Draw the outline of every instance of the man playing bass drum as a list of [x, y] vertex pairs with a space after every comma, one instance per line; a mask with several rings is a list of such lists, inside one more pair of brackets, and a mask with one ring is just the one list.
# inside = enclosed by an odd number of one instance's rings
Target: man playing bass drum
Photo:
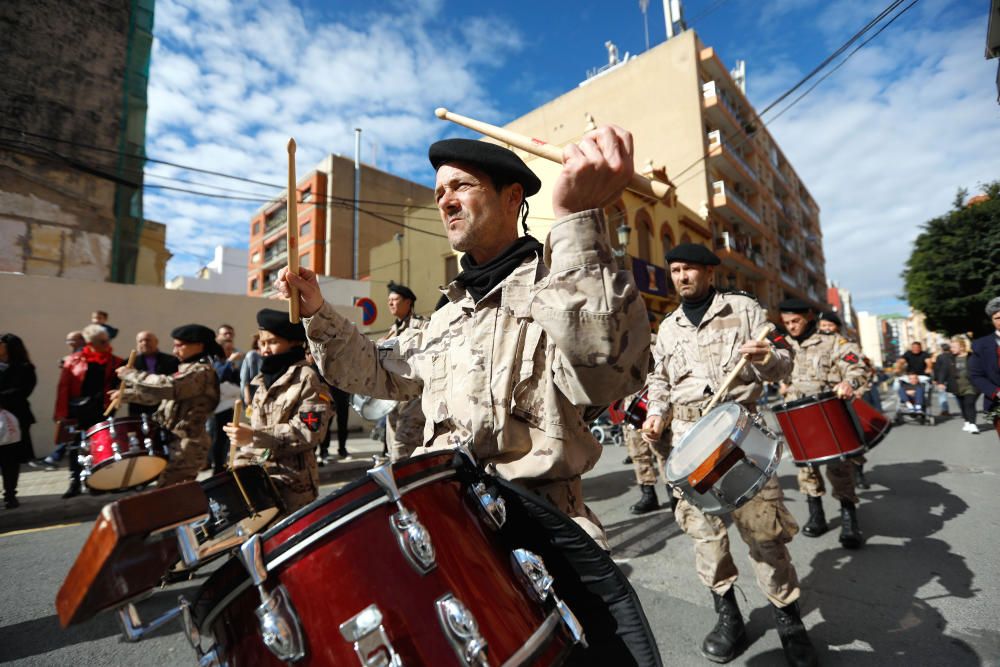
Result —
[[[795, 350], [795, 362], [789, 383], [781, 385], [781, 392], [787, 402], [833, 390], [844, 400], [850, 400], [856, 392], [863, 392], [870, 375], [862, 360], [862, 353], [858, 346], [837, 333], [825, 333], [819, 330], [811, 306], [803, 300], [792, 298], [782, 302], [779, 306], [783, 323], [789, 335], [789, 341]], [[859, 549], [864, 541], [857, 523], [855, 482], [853, 462], [843, 460], [825, 464], [827, 478], [832, 488], [833, 497], [840, 502], [842, 519], [840, 541], [846, 549]], [[828, 530], [822, 503], [825, 487], [817, 465], [799, 467], [798, 474], [799, 491], [806, 495], [809, 509], [809, 518], [801, 531], [808, 537], [818, 537]]]
[[[670, 424], [674, 448], [702, 416], [702, 410], [742, 355], [749, 355], [749, 362], [723, 398], [737, 402], [753, 413], [764, 382], [784, 379], [791, 368], [791, 355], [787, 347], [751, 339], [766, 323], [763, 311], [751, 295], [717, 291], [712, 285], [714, 270], [721, 260], [703, 245], [684, 243], [673, 248], [666, 256], [671, 278], [682, 304], [661, 322], [653, 350], [655, 366], [648, 378], [649, 404], [643, 435], [652, 444]], [[795, 521], [784, 505], [783, 494], [775, 476], [749, 502], [732, 512], [733, 520], [748, 547], [758, 583], [771, 604], [785, 655], [790, 665], [814, 665], [817, 659], [799, 614], [799, 581], [786, 545], [799, 530]], [[748, 643], [744, 623], [733, 588], [739, 574], [731, 555], [726, 525], [720, 517], [706, 514], [682, 497], [674, 510], [677, 523], [694, 542], [696, 570], [703, 583], [711, 589], [719, 621], [703, 641], [702, 654], [712, 662], [725, 663], [736, 657]]]

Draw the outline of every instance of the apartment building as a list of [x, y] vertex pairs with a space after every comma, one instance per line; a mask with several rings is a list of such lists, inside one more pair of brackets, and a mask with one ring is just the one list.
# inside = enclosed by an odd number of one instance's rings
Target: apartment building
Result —
[[[741, 88], [713, 48], [703, 45], [694, 31], [688, 30], [640, 55], [601, 68], [574, 89], [509, 123], [506, 128], [556, 145], [578, 140], [585, 130], [585, 119], [592, 117], [597, 124], [615, 123], [633, 132], [637, 165], [665, 166], [674, 187], [678, 224], [664, 224], [655, 212], [659, 203], [631, 197], [621, 213], [632, 230], [652, 229], [654, 251], [646, 254], [659, 265], [670, 244], [680, 242], [685, 234], [696, 240], [703, 234], [724, 261], [716, 277], [719, 285], [753, 292], [774, 317], [777, 304], [785, 297], [801, 297], [820, 309], [825, 307], [826, 282], [818, 206], [768, 129], [762, 125]], [[644, 254], [638, 242], [647, 232], [640, 232], [628, 249], [630, 255]]]

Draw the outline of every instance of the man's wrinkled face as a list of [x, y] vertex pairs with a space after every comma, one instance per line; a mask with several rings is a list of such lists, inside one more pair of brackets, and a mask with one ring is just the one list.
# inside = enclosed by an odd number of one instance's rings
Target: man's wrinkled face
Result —
[[792, 337], [801, 335], [806, 329], [810, 321], [807, 315], [799, 313], [781, 313], [782, 322], [785, 328]]
[[141, 332], [137, 335], [136, 342], [136, 348], [138, 353], [144, 355], [155, 354], [158, 350], [158, 340], [154, 333], [148, 332]]
[[710, 288], [715, 267], [698, 264], [678, 261], [669, 264], [670, 276], [676, 291], [681, 298], [690, 301], [695, 301], [705, 296]]
[[506, 245], [500, 239], [510, 232], [505, 223], [508, 216], [504, 204], [504, 198], [496, 191], [490, 178], [486, 173], [474, 166], [456, 163], [441, 165], [436, 174], [435, 198], [449, 243], [454, 250], [470, 253], [476, 258], [476, 251]]
[[411, 313], [412, 301], [396, 293], [390, 293], [387, 301], [388, 309], [395, 319], [402, 319]]

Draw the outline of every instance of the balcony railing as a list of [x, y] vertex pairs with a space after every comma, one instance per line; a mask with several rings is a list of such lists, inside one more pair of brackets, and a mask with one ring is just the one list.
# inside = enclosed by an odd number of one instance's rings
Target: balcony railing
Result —
[[283, 207], [266, 220], [264, 234], [266, 235], [278, 228], [286, 226], [287, 218], [287, 208]]
[[721, 238], [716, 238], [716, 250], [725, 250], [737, 253], [741, 255], [761, 268], [765, 268], [766, 264], [764, 257], [758, 249], [753, 246], [752, 242], [748, 236], [740, 236], [731, 234], [727, 231], [724, 231]]
[[735, 120], [741, 129], [746, 125], [741, 113], [734, 107], [718, 87], [714, 80], [702, 84], [704, 99], [717, 98], [728, 111]]
[[758, 174], [732, 146], [730, 143], [723, 138], [719, 130], [714, 130], [708, 134], [710, 150], [720, 145], [727, 154], [731, 156], [743, 167], [753, 180], [758, 180]]
[[731, 189], [726, 189], [724, 181], [715, 181], [713, 184], [714, 194], [723, 196], [726, 200], [727, 204], [731, 203], [741, 210], [755, 223], [761, 225], [760, 215]]
[[814, 273], [818, 274], [818, 269], [815, 263], [808, 257], [804, 259], [804, 264]]
[[263, 259], [263, 265], [267, 265], [273, 262], [283, 258], [287, 255], [287, 243], [286, 239], [282, 238], [265, 249]]

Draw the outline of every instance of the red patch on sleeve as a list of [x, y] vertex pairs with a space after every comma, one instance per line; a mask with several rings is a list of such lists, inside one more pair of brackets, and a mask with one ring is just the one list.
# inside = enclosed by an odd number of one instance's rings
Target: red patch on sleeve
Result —
[[767, 337], [770, 342], [776, 347], [787, 350], [791, 350], [792, 346], [791, 345], [783, 334], [773, 330]]
[[319, 432], [322, 421], [321, 413], [317, 411], [304, 411], [299, 413], [300, 420], [313, 432]]
[[842, 357], [843, 360], [849, 363], [859, 363], [859, 358], [854, 352], [849, 352]]

